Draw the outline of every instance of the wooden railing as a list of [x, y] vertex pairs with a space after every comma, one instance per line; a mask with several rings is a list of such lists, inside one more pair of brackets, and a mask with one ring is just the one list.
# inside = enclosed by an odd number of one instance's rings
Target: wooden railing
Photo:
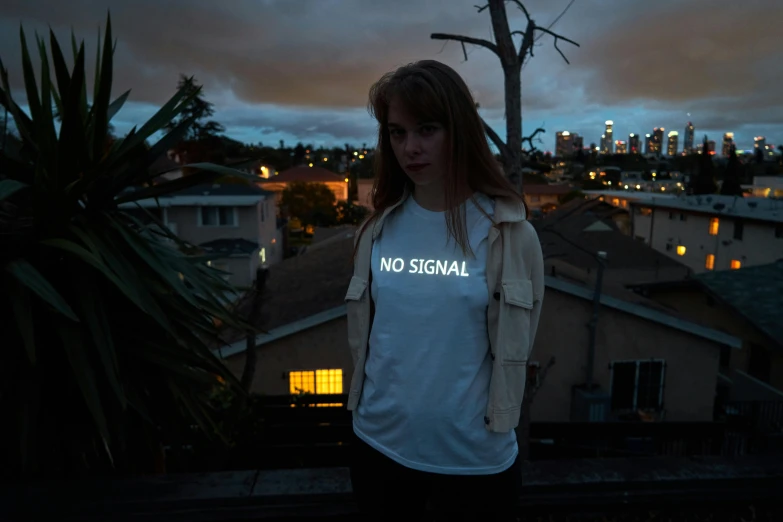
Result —
[[[254, 397], [253, 408], [244, 426], [236, 432], [233, 447], [228, 448], [217, 442], [208, 442], [194, 430], [188, 436], [167, 445], [169, 471], [211, 471], [235, 469], [346, 466], [352, 435], [352, 417], [345, 407], [347, 395], [328, 395], [321, 396]], [[736, 412], [724, 422], [673, 422], [531, 423], [531, 460], [654, 456], [732, 456], [759, 454], [783, 453], [779, 431], [783, 410], [782, 404], [736, 403], [732, 411]], [[342, 404], [339, 408], [325, 405]]]

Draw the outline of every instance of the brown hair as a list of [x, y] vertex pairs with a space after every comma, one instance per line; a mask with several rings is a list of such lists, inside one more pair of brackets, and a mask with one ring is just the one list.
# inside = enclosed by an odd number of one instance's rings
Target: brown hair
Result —
[[392, 150], [388, 126], [389, 103], [395, 98], [401, 101], [410, 112], [421, 120], [439, 122], [447, 132], [448, 177], [445, 186], [446, 218], [448, 231], [465, 254], [471, 250], [468, 242], [465, 218], [458, 200], [461, 191], [464, 187], [489, 196], [504, 196], [518, 198], [524, 206], [524, 199], [504, 176], [500, 165], [490, 150], [482, 121], [477, 111], [476, 104], [466, 84], [456, 71], [444, 64], [433, 60], [424, 60], [403, 66], [385, 75], [370, 88], [368, 110], [378, 123], [378, 141], [375, 154], [372, 200], [374, 210], [357, 234], [362, 234], [366, 227], [403, 196], [406, 186], [410, 191], [414, 186], [399, 164]]

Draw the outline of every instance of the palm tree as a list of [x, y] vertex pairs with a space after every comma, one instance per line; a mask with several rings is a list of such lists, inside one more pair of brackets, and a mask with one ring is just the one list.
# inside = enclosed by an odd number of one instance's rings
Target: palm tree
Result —
[[[192, 165], [195, 175], [154, 185], [150, 165], [186, 134], [193, 118], [182, 121], [155, 143], [151, 138], [188, 106], [189, 94], [179, 90], [151, 119], [122, 138], [107, 142], [111, 121], [129, 96], [128, 91], [112, 101], [113, 47], [110, 18], [107, 18], [105, 39], [99, 41], [91, 105], [87, 105], [84, 44], [72, 37], [73, 65], [69, 70], [57, 39], [50, 30], [49, 43], [35, 37], [41, 64], [38, 85], [23, 29], [20, 33], [23, 73], [29, 117], [12, 98], [8, 72], [0, 62], [0, 105], [9, 112], [20, 135], [21, 149], [0, 149], [0, 345], [3, 349], [0, 407], [4, 422], [0, 467], [9, 477], [60, 476], [134, 469], [149, 471], [165, 437], [194, 423], [213, 434], [213, 413], [208, 398], [214, 384], [224, 381], [237, 391], [240, 384], [211, 351], [219, 323], [247, 331], [252, 328], [229, 311], [236, 292], [201, 258], [187, 253], [186, 246], [152, 214], [143, 222], [122, 209], [122, 205], [159, 197], [225, 176], [245, 176], [239, 171], [209, 164]], [[62, 115], [59, 133], [55, 126], [55, 114]]]

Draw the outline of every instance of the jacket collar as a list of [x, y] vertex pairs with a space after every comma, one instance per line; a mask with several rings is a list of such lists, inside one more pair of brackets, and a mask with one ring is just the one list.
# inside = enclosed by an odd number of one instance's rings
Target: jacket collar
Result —
[[[494, 220], [496, 224], [521, 222], [526, 220], [526, 214], [524, 204], [517, 199], [504, 195], [497, 195], [495, 196], [489, 195], [495, 201], [494, 216]], [[382, 230], [383, 223], [389, 214], [405, 202], [410, 195], [409, 187], [405, 186], [402, 197], [398, 201], [386, 209], [380, 217], [376, 221], [373, 228], [373, 234], [372, 239], [375, 240]]]

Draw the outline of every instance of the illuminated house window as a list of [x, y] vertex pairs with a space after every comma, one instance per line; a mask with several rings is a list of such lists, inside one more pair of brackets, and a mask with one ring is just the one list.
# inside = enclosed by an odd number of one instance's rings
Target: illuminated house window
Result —
[[714, 268], [715, 257], [713, 254], [709, 254], [706, 256], [705, 267], [708, 270], [713, 270]]
[[741, 262], [738, 260], [731, 260], [730, 264], [730, 268], [734, 270], [742, 268], [741, 267]]
[[[342, 369], [322, 369], [313, 371], [295, 371], [289, 372], [289, 388], [292, 395], [307, 393], [319, 395], [343, 394], [343, 373]], [[318, 403], [317, 407], [342, 407], [343, 403]]]
[[686, 247], [682, 245], [678, 245], [680, 246], [677, 246], [677, 254], [681, 256], [685, 255], [686, 251]]
[[311, 371], [293, 371], [289, 373], [289, 379], [290, 393], [292, 394], [307, 393], [315, 393], [315, 372]]
[[719, 227], [719, 219], [717, 218], [712, 218], [710, 219], [709, 230], [709, 234], [714, 236], [718, 235]]

